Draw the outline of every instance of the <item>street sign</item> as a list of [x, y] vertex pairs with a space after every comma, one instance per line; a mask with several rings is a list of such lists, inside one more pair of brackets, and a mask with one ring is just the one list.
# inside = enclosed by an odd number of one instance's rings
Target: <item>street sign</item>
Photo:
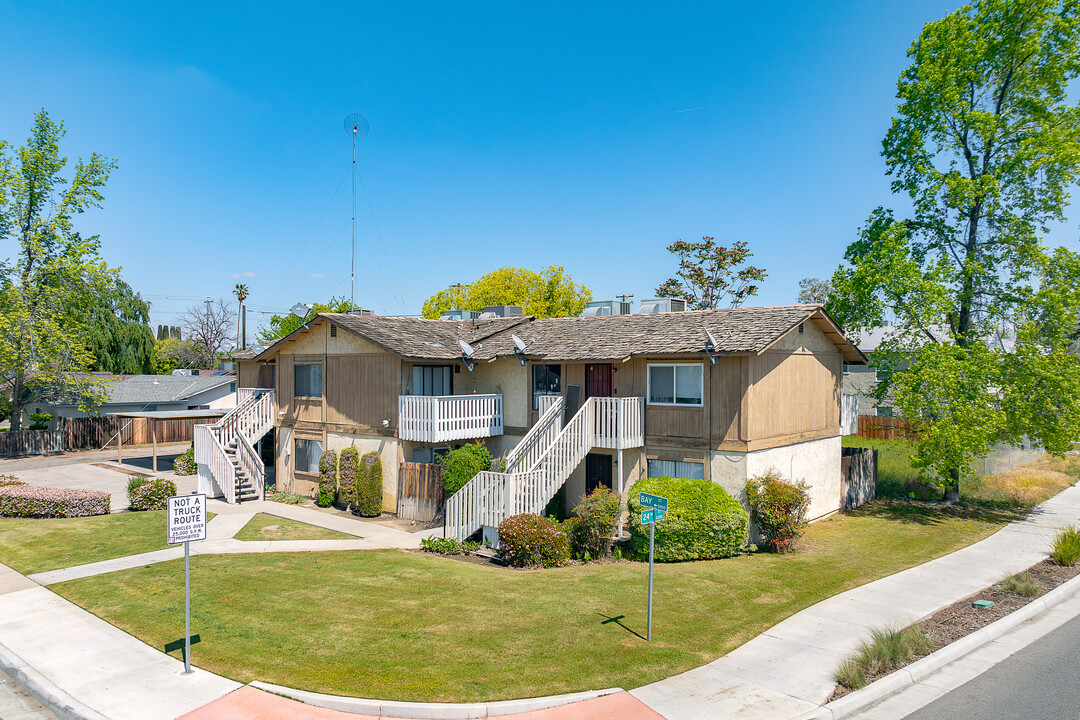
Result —
[[171, 497], [167, 499], [167, 544], [177, 544], [183, 542], [206, 540], [206, 494], [192, 494], [191, 495]]
[[668, 499], [643, 492], [639, 494], [639, 502], [642, 506], [659, 510], [666, 511], [668, 506]]
[[651, 509], [642, 509], [641, 522], [642, 524], [646, 524], [663, 521], [665, 515], [665, 510]]
[[167, 544], [175, 544], [183, 542], [185, 553], [185, 611], [184, 662], [186, 675], [191, 675], [190, 652], [191, 625], [190, 620], [190, 541], [206, 540], [206, 494], [193, 493], [189, 495], [171, 497], [167, 499]]

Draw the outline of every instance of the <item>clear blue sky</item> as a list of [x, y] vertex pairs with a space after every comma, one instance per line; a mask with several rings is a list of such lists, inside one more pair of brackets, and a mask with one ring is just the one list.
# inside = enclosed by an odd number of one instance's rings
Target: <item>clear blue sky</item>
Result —
[[[341, 124], [347, 113], [363, 113], [372, 128], [359, 147], [357, 302], [382, 314], [414, 314], [431, 292], [505, 265], [562, 265], [601, 300], [623, 292], [646, 298], [675, 268], [667, 244], [708, 234], [723, 242], [745, 239], [769, 275], [755, 304], [791, 303], [801, 277], [830, 275], [864, 219], [877, 204], [904, 206], [890, 196], [880, 152], [906, 50], [923, 25], [962, 4], [935, 0], [798, 3], [402, 3], [87, 3], [1, 0], [0, 139], [22, 145], [34, 112], [43, 106], [68, 129], [64, 150], [72, 158], [98, 150], [120, 162], [107, 189], [105, 207], [78, 220], [83, 234], [101, 234], [104, 255], [152, 305], [152, 324], [163, 323], [204, 296], [228, 298], [236, 281], [248, 284], [252, 309], [276, 310], [349, 292], [350, 141]], [[1075, 217], [1053, 239], [1076, 246]]]

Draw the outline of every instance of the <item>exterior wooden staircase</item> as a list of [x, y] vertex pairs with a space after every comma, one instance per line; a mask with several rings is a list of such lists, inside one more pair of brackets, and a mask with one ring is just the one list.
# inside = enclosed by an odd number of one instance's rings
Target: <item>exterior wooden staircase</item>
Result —
[[273, 389], [240, 389], [238, 405], [213, 425], [196, 425], [194, 435], [195, 457], [201, 476], [230, 503], [263, 498], [265, 491], [265, 467], [254, 446], [273, 426], [274, 394]]

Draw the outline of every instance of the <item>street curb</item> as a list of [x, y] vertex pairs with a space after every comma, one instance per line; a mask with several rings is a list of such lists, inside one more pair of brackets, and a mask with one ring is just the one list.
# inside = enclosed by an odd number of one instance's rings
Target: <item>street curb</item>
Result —
[[514, 700], [479, 703], [429, 703], [379, 700], [330, 695], [304, 691], [254, 680], [249, 685], [258, 689], [293, 699], [310, 705], [354, 714], [396, 718], [454, 720], [472, 720], [540, 710], [578, 702], [624, 691], [620, 688], [613, 688], [575, 693]]
[[11, 677], [21, 687], [62, 720], [108, 720], [108, 718], [76, 700], [19, 657], [4, 645], [0, 644], [0, 669]]
[[841, 720], [868, 708], [888, 696], [919, 682], [946, 665], [1001, 637], [1018, 626], [1042, 614], [1076, 595], [1080, 592], [1080, 576], [1077, 576], [1023, 607], [993, 623], [948, 645], [943, 648], [860, 689], [797, 717], [793, 720]]

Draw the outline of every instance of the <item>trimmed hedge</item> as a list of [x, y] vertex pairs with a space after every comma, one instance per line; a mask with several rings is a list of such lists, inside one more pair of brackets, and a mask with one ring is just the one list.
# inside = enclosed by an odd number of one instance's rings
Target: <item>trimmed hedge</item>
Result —
[[192, 445], [182, 454], [177, 457], [173, 463], [173, 472], [179, 476], [190, 476], [196, 474], [197, 470], [197, 466], [194, 456], [194, 448]]
[[355, 481], [359, 466], [359, 454], [356, 447], [351, 446], [341, 451], [340, 455], [339, 474], [340, 481], [338, 485], [337, 502], [347, 507], [354, 504], [356, 500], [356, 485]]
[[569, 539], [566, 533], [559, 529], [557, 523], [547, 518], [530, 514], [519, 514], [503, 520], [498, 527], [501, 557], [509, 564], [516, 567], [553, 567], [566, 565], [570, 558]]
[[13, 517], [54, 517], [58, 518], [91, 516], [108, 514], [110, 506], [110, 494], [104, 491], [91, 490], [47, 488], [24, 485], [9, 485], [0, 488], [0, 516]]
[[129, 494], [130, 510], [135, 511], [165, 510], [168, 498], [177, 495], [177, 487], [173, 481], [161, 478], [146, 478], [145, 482], [137, 484], [133, 488], [129, 482]]
[[320, 477], [318, 497], [316, 501], [319, 506], [327, 507], [334, 503], [337, 494], [338, 480], [337, 455], [334, 450], [327, 450], [322, 453], [319, 463]]
[[622, 506], [619, 494], [608, 488], [601, 486], [585, 497], [574, 509], [576, 517], [568, 519], [564, 526], [567, 531], [574, 556], [581, 559], [596, 559], [610, 555], [618, 519]]
[[356, 513], [365, 517], [375, 517], [380, 514], [382, 507], [383, 474], [380, 454], [376, 450], [363, 455], [355, 476], [355, 495]]
[[630, 493], [630, 519], [631, 547], [638, 557], [648, 556], [649, 527], [640, 523], [642, 507], [638, 501], [639, 493], [644, 492], [668, 498], [668, 507], [664, 521], [655, 524], [655, 560], [665, 562], [711, 559], [731, 556], [746, 551], [748, 544], [748, 516], [742, 506], [721, 487], [707, 480], [662, 477], [642, 479], [635, 484]]
[[760, 533], [763, 546], [770, 551], [783, 553], [792, 551], [807, 526], [806, 515], [810, 502], [810, 486], [803, 481], [793, 482], [785, 481], [777, 470], [770, 470], [764, 475], [753, 478], [746, 483], [746, 494], [752, 520]]

